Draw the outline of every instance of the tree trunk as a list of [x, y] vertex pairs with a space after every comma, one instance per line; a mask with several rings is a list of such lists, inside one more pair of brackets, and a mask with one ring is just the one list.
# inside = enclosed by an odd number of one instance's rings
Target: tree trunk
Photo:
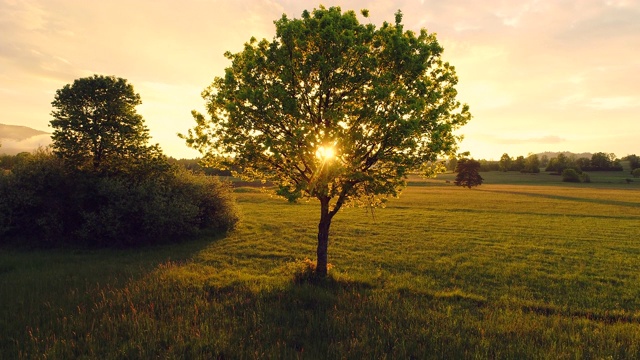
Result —
[[321, 213], [320, 222], [318, 228], [318, 238], [317, 255], [316, 274], [321, 277], [325, 277], [327, 274], [328, 255], [327, 254], [329, 234], [329, 230], [331, 222], [331, 217], [329, 211], [329, 204], [330, 198], [320, 198], [321, 206]]

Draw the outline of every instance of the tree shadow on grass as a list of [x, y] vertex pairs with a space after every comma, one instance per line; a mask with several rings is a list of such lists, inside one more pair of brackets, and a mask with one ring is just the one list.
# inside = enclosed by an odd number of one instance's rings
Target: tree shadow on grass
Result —
[[[294, 280], [282, 288], [256, 292], [241, 284], [223, 288], [209, 288], [208, 293], [209, 302], [222, 302], [231, 297], [236, 307], [226, 310], [232, 312], [234, 322], [229, 333], [229, 344], [235, 344], [215, 354], [219, 358], [344, 358], [437, 358], [442, 356], [456, 358], [463, 357], [467, 342], [478, 337], [465, 334], [465, 329], [451, 329], [454, 323], [440, 314], [447, 313], [442, 307], [451, 306], [458, 308], [478, 308], [477, 300], [454, 296], [444, 299], [408, 290], [388, 291], [366, 282], [330, 277], [325, 279], [307, 278], [301, 279], [294, 276]], [[452, 347], [452, 342], [462, 343]]]

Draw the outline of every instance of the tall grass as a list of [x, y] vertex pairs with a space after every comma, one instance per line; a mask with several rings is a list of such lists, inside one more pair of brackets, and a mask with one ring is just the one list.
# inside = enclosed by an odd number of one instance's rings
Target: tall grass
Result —
[[308, 280], [306, 257], [313, 257], [319, 209], [315, 201], [293, 205], [252, 189], [241, 189], [236, 193], [244, 219], [235, 231], [223, 238], [199, 240], [185, 244], [139, 250], [72, 252], [4, 250], [0, 255], [0, 358], [520, 358], [640, 358], [640, 193], [639, 189], [489, 184], [470, 190], [439, 182], [416, 182], [383, 209], [344, 208], [333, 221], [329, 248], [330, 278], [320, 282]]

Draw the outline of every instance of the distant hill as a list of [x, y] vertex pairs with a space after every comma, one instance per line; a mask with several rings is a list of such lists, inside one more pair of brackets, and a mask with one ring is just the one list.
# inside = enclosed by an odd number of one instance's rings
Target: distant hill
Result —
[[24, 126], [0, 124], [0, 154], [14, 155], [21, 152], [30, 152], [35, 150], [39, 147], [45, 147], [51, 144], [51, 138], [49, 133]]
[[536, 154], [539, 158], [543, 156], [547, 156], [548, 160], [556, 157], [561, 153], [568, 157], [570, 157], [574, 156], [577, 158], [586, 158], [591, 159], [593, 154], [589, 153], [574, 153], [567, 151], [563, 151], [561, 152], [545, 152]]

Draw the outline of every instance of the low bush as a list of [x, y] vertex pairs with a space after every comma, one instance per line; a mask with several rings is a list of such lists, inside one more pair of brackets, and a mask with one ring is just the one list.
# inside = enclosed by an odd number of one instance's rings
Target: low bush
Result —
[[565, 182], [575, 182], [579, 183], [581, 181], [580, 176], [580, 175], [576, 170], [569, 168], [563, 170], [561, 176], [562, 174], [562, 181]]
[[640, 178], [640, 168], [637, 168], [633, 170], [632, 173], [631, 173], [634, 178]]
[[224, 231], [233, 228], [238, 218], [230, 186], [213, 177], [194, 175], [187, 171], [176, 168], [168, 168], [161, 173], [143, 177], [115, 176], [102, 177], [92, 173], [67, 170], [57, 157], [42, 151], [34, 154], [14, 168], [11, 172], [0, 176], [0, 237], [21, 243], [25, 241], [41, 246], [74, 245], [103, 247], [108, 246], [130, 246], [178, 241], [203, 229], [213, 229]]

